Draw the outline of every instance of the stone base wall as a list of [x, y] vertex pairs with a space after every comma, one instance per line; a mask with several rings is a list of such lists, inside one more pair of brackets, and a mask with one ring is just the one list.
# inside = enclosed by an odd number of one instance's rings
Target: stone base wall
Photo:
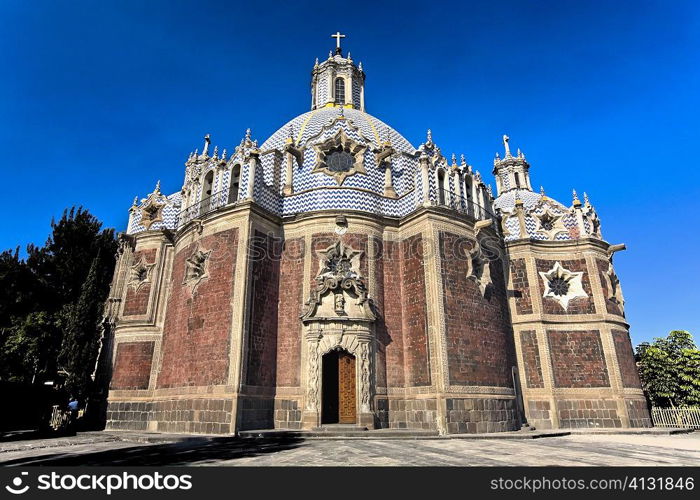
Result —
[[529, 400], [527, 404], [528, 406], [528, 423], [533, 426], [538, 430], [547, 430], [553, 428], [552, 420], [551, 407], [550, 401], [546, 400]]
[[437, 401], [434, 399], [390, 399], [388, 413], [388, 427], [394, 429], [418, 429], [437, 430]]
[[239, 400], [239, 421], [240, 430], [249, 430], [270, 429], [274, 428], [275, 406], [275, 402], [273, 397], [250, 397], [242, 396]]
[[447, 429], [448, 433], [479, 433], [513, 431], [519, 429], [520, 423], [517, 414], [516, 403], [514, 399], [479, 398], [452, 398], [446, 400], [446, 409]]
[[584, 399], [563, 399], [557, 401], [557, 409], [560, 428], [618, 428], [622, 427], [622, 422], [618, 414], [617, 403], [615, 400]]
[[377, 398], [375, 401], [375, 429], [384, 429], [389, 428], [389, 400], [385, 398]]
[[231, 425], [233, 404], [231, 399], [217, 399], [198, 398], [194, 399], [177, 399], [148, 402], [109, 402], [107, 410], [107, 429], [132, 430], [144, 430], [173, 433], [210, 434], [229, 434], [233, 432]]
[[628, 414], [630, 422], [630, 427], [653, 427], [652, 421], [646, 399], [625, 400], [625, 404]]
[[274, 402], [274, 427], [277, 429], [291, 429], [296, 430], [301, 429], [302, 417], [302, 406], [300, 401], [285, 399], [276, 399]]
[[107, 408], [107, 415], [106, 430], [147, 430], [152, 403], [150, 402], [113, 402], [109, 401]]

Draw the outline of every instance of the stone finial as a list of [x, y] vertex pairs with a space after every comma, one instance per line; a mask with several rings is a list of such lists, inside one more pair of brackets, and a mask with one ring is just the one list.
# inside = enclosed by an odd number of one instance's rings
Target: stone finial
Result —
[[452, 165], [456, 166], [456, 155], [454, 152], [451, 157], [451, 161]]
[[204, 146], [202, 154], [202, 156], [207, 156], [209, 146], [211, 142], [210, 135], [211, 134], [206, 134], [204, 137]]
[[590, 202], [588, 196], [586, 192], [584, 192], [584, 202], [586, 205], [590, 205]]
[[318, 67], [319, 63], [319, 61], [318, 56], [315, 60], [315, 62], [314, 67]]
[[543, 198], [546, 196], [545, 193], [544, 187], [541, 184], [540, 189], [540, 193]]
[[516, 207], [521, 207], [523, 206], [523, 202], [520, 196], [520, 194], [519, 190], [516, 189], [516, 194], [515, 203]]
[[135, 196], [133, 201], [132, 206], [138, 206], [138, 197], [139, 199], [138, 195], [136, 196]]
[[227, 155], [227, 151], [226, 148], [224, 148], [222, 154], [221, 158], [222, 160], [226, 160]]
[[245, 140], [250, 140], [251, 138], [251, 129], [249, 128], [247, 128], [245, 134]]
[[581, 203], [578, 197], [577, 193], [575, 189], [572, 190], [573, 204], [575, 206], [580, 206], [581, 204]]
[[352, 53], [348, 52], [347, 57], [348, 60], [351, 61], [352, 61], [351, 54]]
[[460, 163], [462, 166], [466, 165], [466, 159], [464, 154], [461, 154], [460, 157]]
[[432, 133], [431, 129], [428, 129], [427, 132], [427, 143], [430, 144], [432, 143]]
[[332, 59], [333, 55], [332, 51], [329, 51], [328, 59]]
[[385, 137], [384, 144], [388, 146], [391, 146], [391, 139], [389, 129], [390, 128], [386, 127], [384, 129], [385, 135], [384, 133]]
[[363, 66], [361, 61], [360, 60], [358, 67], [359, 71], [363, 71]]
[[498, 152], [496, 152], [495, 155], [495, 159], [496, 161], [500, 160], [500, 156]]
[[155, 187], [154, 192], [155, 193], [160, 194], [160, 180], [158, 180]]
[[503, 137], [503, 142], [505, 150], [505, 157], [510, 157], [511, 155], [508, 140], [509, 142], [510, 137], [504, 134]]
[[215, 146], [213, 153], [213, 157], [216, 158], [218, 157], [218, 146]]

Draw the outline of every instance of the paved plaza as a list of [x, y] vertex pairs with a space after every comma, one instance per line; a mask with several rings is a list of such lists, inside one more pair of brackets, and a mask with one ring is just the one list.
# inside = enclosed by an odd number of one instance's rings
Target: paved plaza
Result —
[[700, 466], [700, 432], [690, 434], [670, 435], [603, 434], [582, 434], [534, 439], [307, 439], [296, 437], [284, 437], [260, 439], [210, 438], [194, 438], [172, 442], [139, 442], [139, 436], [121, 436], [117, 433], [90, 433], [52, 440], [0, 442], [0, 466], [48, 465], [65, 466], [96, 465], [199, 465], [250, 466], [559, 466]]

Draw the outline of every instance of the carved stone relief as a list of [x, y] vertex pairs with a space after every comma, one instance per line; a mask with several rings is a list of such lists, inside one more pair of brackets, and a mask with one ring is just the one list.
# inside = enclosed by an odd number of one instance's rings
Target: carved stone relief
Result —
[[583, 289], [582, 282], [583, 272], [573, 272], [562, 267], [560, 262], [556, 262], [552, 269], [546, 272], [539, 273], [543, 281], [545, 289], [543, 296], [545, 298], [554, 298], [566, 311], [570, 301], [578, 297], [588, 297], [588, 295]]

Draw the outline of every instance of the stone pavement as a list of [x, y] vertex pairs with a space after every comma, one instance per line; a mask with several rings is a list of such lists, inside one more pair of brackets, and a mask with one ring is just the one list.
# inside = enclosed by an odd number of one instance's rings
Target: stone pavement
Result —
[[204, 465], [245, 466], [520, 466], [596, 466], [600, 465], [623, 466], [700, 466], [700, 432], [690, 434], [671, 435], [597, 434], [576, 434], [532, 440], [464, 439], [352, 439], [318, 440], [290, 437], [251, 439], [193, 437], [177, 442], [147, 442], [151, 439], [131, 436], [132, 441], [117, 440], [107, 432], [97, 437], [93, 433], [60, 439], [50, 446], [42, 439], [34, 447], [27, 441], [10, 443], [14, 448], [0, 453], [0, 465], [69, 465]]

